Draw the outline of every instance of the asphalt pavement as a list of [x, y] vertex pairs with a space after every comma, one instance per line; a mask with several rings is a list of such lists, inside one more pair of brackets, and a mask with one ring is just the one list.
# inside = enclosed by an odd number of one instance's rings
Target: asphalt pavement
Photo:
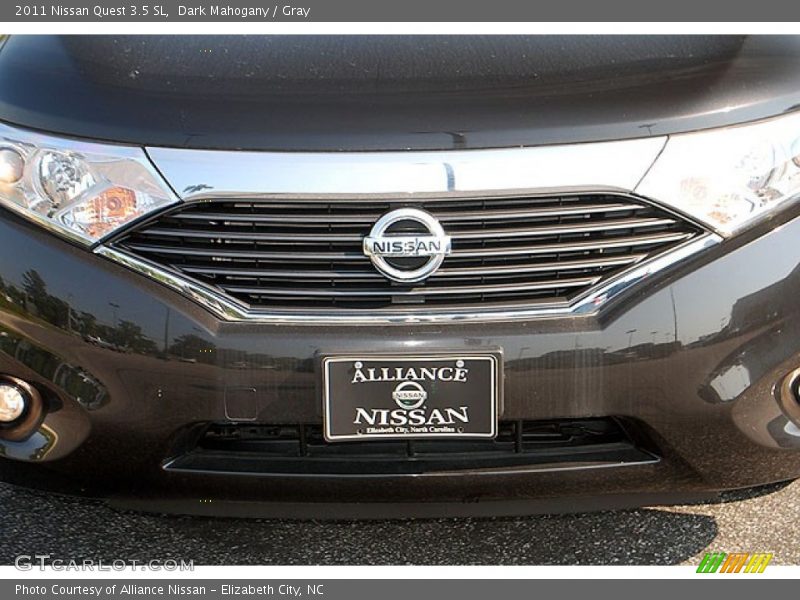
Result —
[[725, 495], [722, 503], [563, 515], [546, 515], [517, 518], [359, 521], [305, 521], [228, 519], [158, 515], [118, 511], [99, 501], [54, 495], [0, 484], [0, 564], [10, 564], [20, 554], [48, 554], [58, 560], [193, 560], [196, 565], [236, 565], [267, 564], [294, 565], [396, 565], [407, 564], [430, 565], [535, 565], [540, 564], [666, 565], [698, 563], [706, 551], [774, 552], [773, 564], [800, 564], [800, 481], [787, 485], [775, 485]]

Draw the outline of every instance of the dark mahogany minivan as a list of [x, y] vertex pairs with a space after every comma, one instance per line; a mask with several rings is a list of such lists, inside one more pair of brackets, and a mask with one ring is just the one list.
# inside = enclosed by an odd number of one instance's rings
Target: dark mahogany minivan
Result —
[[697, 36], [551, 37], [458, 36], [92, 37], [11, 36], [0, 41], [0, 479], [17, 484], [105, 498], [120, 506], [187, 513], [345, 517], [492, 514], [579, 510], [713, 498], [719, 491], [800, 477], [800, 37]]

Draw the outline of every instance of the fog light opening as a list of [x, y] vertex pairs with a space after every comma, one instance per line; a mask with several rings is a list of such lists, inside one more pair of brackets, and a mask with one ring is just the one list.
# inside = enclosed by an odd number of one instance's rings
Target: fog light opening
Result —
[[0, 440], [15, 441], [21, 441], [25, 439], [38, 429], [45, 415], [45, 402], [37, 388], [23, 380], [8, 375], [0, 375]]
[[785, 414], [795, 425], [800, 426], [800, 369], [796, 369], [784, 377], [776, 388], [777, 393], [776, 396]]
[[791, 384], [789, 392], [791, 399], [800, 407], [800, 379], [794, 378]]
[[13, 383], [5, 381], [0, 381], [0, 423], [9, 424], [19, 420], [30, 408], [32, 400], [30, 396], [25, 390]]

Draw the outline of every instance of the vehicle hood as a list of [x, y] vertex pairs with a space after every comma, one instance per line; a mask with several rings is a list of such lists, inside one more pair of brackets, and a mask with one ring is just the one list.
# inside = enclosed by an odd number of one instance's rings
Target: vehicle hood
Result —
[[337, 151], [512, 147], [654, 136], [757, 119], [788, 111], [800, 104], [800, 36], [211, 36], [10, 36], [0, 51], [0, 120], [22, 126], [81, 137], [155, 146], [219, 149]]

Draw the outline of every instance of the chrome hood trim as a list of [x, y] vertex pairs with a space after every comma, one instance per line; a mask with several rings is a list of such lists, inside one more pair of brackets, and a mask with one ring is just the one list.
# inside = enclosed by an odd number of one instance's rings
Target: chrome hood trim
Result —
[[633, 191], [663, 149], [667, 138], [660, 137], [625, 141], [493, 150], [419, 152], [295, 153], [187, 150], [162, 148], [146, 148], [153, 162], [181, 199], [191, 201], [205, 198], [312, 197], [324, 199], [340, 195], [349, 197], [424, 197], [450, 195], [551, 193], [557, 191]]

